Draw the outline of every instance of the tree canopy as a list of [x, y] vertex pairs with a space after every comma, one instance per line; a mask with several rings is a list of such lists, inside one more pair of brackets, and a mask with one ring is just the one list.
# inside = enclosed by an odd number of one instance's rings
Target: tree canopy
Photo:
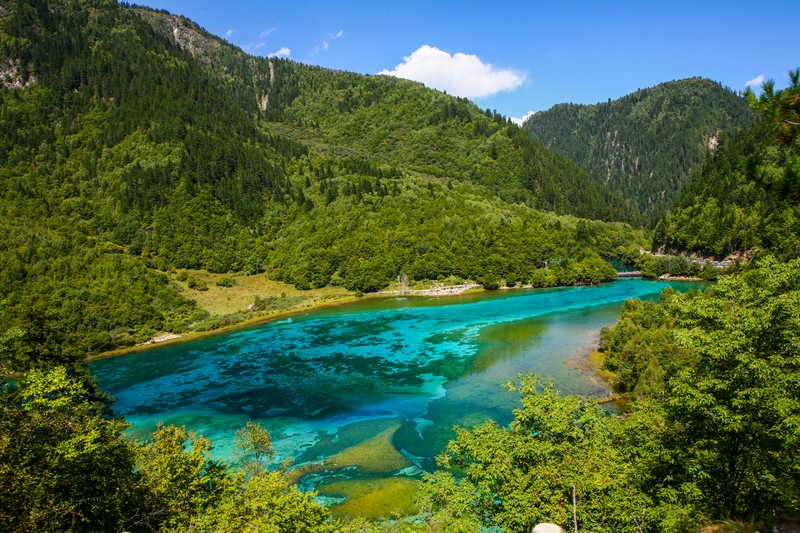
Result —
[[704, 78], [691, 78], [664, 83], [632, 93], [616, 100], [590, 105], [560, 104], [548, 110], [533, 114], [523, 127], [548, 147], [570, 158], [581, 166], [597, 182], [607, 184], [612, 190], [620, 192], [637, 207], [645, 224], [654, 225], [675, 202], [680, 191], [690, 182], [693, 171], [716, 146], [719, 141], [752, 124], [754, 117], [745, 100], [720, 84]]

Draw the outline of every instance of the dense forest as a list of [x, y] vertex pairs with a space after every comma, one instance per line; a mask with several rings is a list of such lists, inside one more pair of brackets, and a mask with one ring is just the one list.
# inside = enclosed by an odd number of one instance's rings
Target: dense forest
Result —
[[418, 520], [381, 523], [342, 521], [287, 481], [286, 464], [275, 467], [270, 434], [252, 422], [236, 431], [238, 453], [229, 463], [212, 460], [209, 441], [180, 427], [162, 426], [144, 442], [124, 436], [125, 423], [81, 363], [87, 354], [138, 342], [159, 331], [183, 331], [205, 317], [177, 283], [176, 268], [265, 275], [306, 288], [338, 284], [352, 291], [376, 291], [402, 275], [415, 280], [457, 278], [477, 280], [489, 289], [502, 283], [547, 286], [613, 279], [608, 257], [633, 259], [647, 243], [643, 232], [629, 225], [638, 215], [623, 199], [495, 113], [405, 80], [332, 71], [282, 60], [251, 58], [181, 17], [106, 1], [19, 1], [0, 5], [0, 276], [0, 531], [486, 531], [528, 531], [540, 520], [596, 532], [689, 532], [714, 522], [739, 530], [795, 521], [800, 513], [800, 275], [798, 211], [800, 163], [800, 72], [779, 92], [769, 82], [760, 97], [747, 97], [760, 119], [754, 125], [722, 137], [696, 172], [677, 205], [656, 225], [656, 243], [674, 250], [720, 255], [743, 250], [755, 258], [704, 292], [663, 292], [659, 303], [628, 301], [617, 324], [601, 333], [602, 370], [625, 403], [619, 416], [611, 416], [592, 399], [561, 395], [549, 381], [528, 374], [507, 387], [521, 399], [512, 423], [460, 428], [417, 494]]
[[[745, 272], [723, 278], [706, 292], [663, 292], [660, 303], [628, 301], [617, 325], [603, 333], [601, 346], [615, 389], [629, 396], [629, 414], [611, 418], [593, 399], [562, 395], [549, 383], [531, 375], [508, 387], [520, 394], [520, 404], [509, 427], [490, 422], [473, 428], [461, 428], [439, 460], [440, 470], [427, 475], [417, 498], [420, 521], [387, 523], [342, 522], [287, 482], [282, 470], [266, 469], [273, 454], [269, 434], [253, 423], [237, 431], [239, 454], [231, 465], [211, 460], [208, 440], [175, 427], [162, 427], [145, 443], [122, 437], [124, 422], [113, 417], [109, 401], [81, 369], [65, 365], [31, 371], [3, 389], [0, 399], [0, 529], [7, 531], [224, 531], [481, 531], [494, 526], [503, 531], [528, 531], [541, 520], [573, 525], [572, 501], [576, 501], [581, 531], [646, 532], [691, 532], [703, 524], [725, 519], [734, 532], [797, 518], [800, 495], [797, 421], [800, 416], [800, 321], [800, 259], [785, 264], [766, 256]], [[3, 354], [11, 348], [6, 340], [21, 333], [7, 330], [0, 345]]]
[[4, 87], [0, 95], [0, 134], [2, 299], [6, 304], [2, 326], [40, 323], [32, 334], [44, 339], [57, 333], [61, 341], [52, 351], [54, 359], [76, 357], [145, 341], [159, 331], [185, 332], [207, 316], [179, 291], [170, 272], [176, 269], [200, 269], [220, 273], [261, 273], [304, 289], [336, 283], [352, 291], [376, 292], [403, 274], [412, 281], [453, 277], [478, 280], [488, 287], [520, 282], [542, 285], [589, 283], [615, 276], [603, 258], [621, 256], [646, 243], [643, 234], [624, 224], [575, 219], [635, 220], [626, 202], [595, 183], [571, 161], [548, 150], [498, 114], [407, 80], [326, 70], [282, 60], [251, 57], [179, 16], [107, 2], [37, 2], [17, 1], [0, 13], [0, 52]]
[[720, 84], [703, 78], [691, 78], [664, 83], [654, 87], [640, 90], [616, 100], [593, 105], [560, 104], [548, 110], [534, 114], [523, 127], [548, 147], [574, 160], [596, 181], [632, 199], [647, 224], [652, 225], [673, 205], [679, 192], [690, 180], [691, 172], [720, 141], [753, 122], [753, 114], [745, 100]]
[[758, 100], [751, 92], [748, 97], [764, 119], [721, 144], [718, 152], [707, 158], [681, 196], [675, 207], [657, 225], [654, 238], [655, 244], [674, 251], [698, 253], [704, 255], [722, 257], [735, 253], [743, 254], [766, 250], [780, 258], [791, 259], [800, 256], [800, 143], [796, 132], [800, 121], [800, 97], [799, 74], [796, 70], [791, 73], [791, 86], [781, 91], [775, 91], [772, 84], [767, 84]]

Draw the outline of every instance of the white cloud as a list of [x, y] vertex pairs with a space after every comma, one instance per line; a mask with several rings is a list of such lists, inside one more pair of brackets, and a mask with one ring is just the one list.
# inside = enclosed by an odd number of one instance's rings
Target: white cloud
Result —
[[329, 32], [322, 36], [324, 40], [320, 44], [316, 45], [310, 50], [309, 54], [313, 56], [322, 51], [327, 52], [330, 48], [330, 41], [338, 39], [344, 37], [344, 31], [340, 29], [338, 32], [334, 33]]
[[258, 37], [260, 39], [265, 39], [272, 33], [278, 30], [277, 29], [276, 27], [273, 27], [268, 29], [261, 31]]
[[763, 74], [761, 74], [756, 77], [750, 80], [748, 80], [745, 84], [745, 88], [753, 87], [760, 88], [761, 86], [764, 82], [766, 78]]
[[[246, 52], [254, 55], [262, 52], [267, 46], [267, 38], [273, 33], [278, 31], [278, 27], [274, 27], [260, 31], [256, 39], [240, 47]], [[233, 30], [229, 30], [230, 33], [233, 33]], [[229, 36], [227, 31], [225, 36]]]
[[510, 117], [511, 121], [517, 125], [522, 126], [525, 121], [537, 112], [530, 110], [526, 113], [526, 114], [521, 117]]
[[287, 58], [291, 56], [291, 51], [292, 50], [287, 47], [281, 47], [280, 49], [267, 55], [268, 57]]
[[430, 87], [445, 91], [453, 95], [471, 98], [483, 98], [503, 91], [516, 89], [524, 83], [525, 79], [523, 75], [513, 69], [501, 69], [483, 61], [476, 55], [460, 53], [450, 54], [429, 45], [424, 45], [410, 55], [404, 58], [404, 62], [391, 71], [385, 69], [378, 74], [390, 75], [421, 82]]
[[234, 33], [234, 30], [232, 29], [228, 29], [224, 34], [226, 38], [230, 38]]

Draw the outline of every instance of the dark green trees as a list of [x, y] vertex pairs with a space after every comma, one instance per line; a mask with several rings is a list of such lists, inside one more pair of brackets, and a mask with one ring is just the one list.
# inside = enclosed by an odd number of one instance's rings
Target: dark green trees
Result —
[[792, 75], [792, 85], [780, 91], [774, 91], [772, 83], [767, 83], [760, 99], [751, 96], [750, 101], [761, 115], [760, 122], [722, 143], [716, 154], [706, 160], [682, 194], [676, 205], [657, 225], [654, 238], [655, 244], [671, 249], [723, 257], [731, 253], [762, 250], [786, 260], [800, 256], [800, 149], [797, 139], [798, 96], [800, 89], [796, 70]]
[[595, 180], [621, 193], [635, 205], [646, 223], [652, 225], [674, 204], [680, 190], [690, 181], [692, 171], [714, 147], [721, 137], [732, 135], [740, 128], [750, 125], [754, 119], [744, 99], [718, 84], [706, 79], [692, 78], [665, 83], [633, 93], [614, 101], [592, 105], [562, 104], [532, 116], [523, 127], [549, 148], [569, 157], [584, 169]]

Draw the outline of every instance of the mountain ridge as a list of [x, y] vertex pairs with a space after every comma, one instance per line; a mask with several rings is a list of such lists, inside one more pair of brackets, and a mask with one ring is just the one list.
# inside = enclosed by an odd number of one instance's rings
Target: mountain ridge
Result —
[[641, 89], [617, 99], [590, 105], [572, 104], [559, 104], [548, 110], [532, 115], [522, 126], [548, 147], [571, 158], [589, 173], [595, 181], [604, 183], [633, 201], [649, 224], [654, 224], [674, 202], [680, 190], [689, 182], [691, 170], [702, 162], [706, 152], [714, 150], [720, 135], [730, 135], [740, 128], [752, 124], [754, 116], [744, 99], [718, 83], [704, 78], [696, 77], [662, 83], [650, 88]]
[[454, 277], [479, 280], [489, 287], [506, 281], [548, 285], [595, 281], [612, 275], [602, 256], [619, 255], [644, 236], [627, 225], [574, 218], [624, 219], [630, 212], [624, 201], [591, 181], [575, 164], [545, 148], [503, 117], [414, 82], [385, 76], [368, 76], [249, 56], [184, 19], [151, 10], [124, 7], [109, 1], [63, 3], [34, 0], [16, 2], [0, 19], [0, 60], [15, 66], [12, 87], [0, 90], [0, 212], [2, 276], [3, 325], [10, 327], [42, 315], [42, 353], [53, 358], [74, 357], [144, 341], [160, 331], [186, 331], [209, 319], [176, 281], [176, 269], [201, 269], [219, 273], [267, 273], [270, 277], [305, 289], [339, 283], [352, 291], [374, 292], [402, 274], [418, 280]]

